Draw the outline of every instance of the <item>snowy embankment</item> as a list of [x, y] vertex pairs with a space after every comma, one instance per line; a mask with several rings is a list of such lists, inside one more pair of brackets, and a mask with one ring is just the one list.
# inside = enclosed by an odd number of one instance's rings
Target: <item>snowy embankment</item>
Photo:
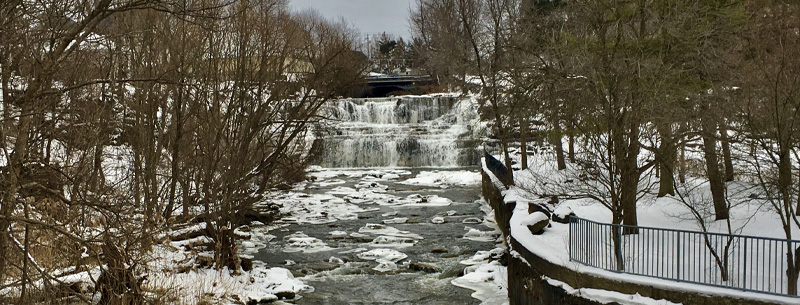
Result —
[[169, 245], [160, 245], [155, 248], [150, 266], [154, 272], [150, 274], [145, 284], [154, 290], [165, 290], [169, 303], [176, 304], [201, 304], [212, 301], [216, 303], [229, 304], [244, 304], [272, 302], [281, 299], [292, 299], [301, 292], [312, 289], [297, 279], [286, 268], [268, 268], [262, 262], [254, 261], [251, 270], [232, 274], [227, 268], [220, 270], [205, 268], [193, 269], [186, 271], [180, 271], [181, 267], [194, 258], [188, 252]]
[[[547, 206], [552, 210], [571, 211], [578, 217], [602, 223], [611, 223], [611, 212], [598, 202], [589, 199], [571, 200], [564, 200], [554, 205], [547, 204], [548, 199], [541, 198], [530, 191], [543, 183], [567, 184], [572, 183], [567, 174], [556, 172], [554, 161], [545, 155], [529, 156], [529, 170], [514, 172], [516, 185], [506, 190], [494, 175], [489, 175], [504, 197], [505, 202], [517, 202], [516, 207], [510, 220], [510, 235], [528, 251], [554, 264], [564, 266], [574, 271], [615, 280], [692, 293], [743, 298], [779, 304], [798, 304], [798, 299], [794, 298], [701, 285], [614, 272], [587, 266], [569, 260], [569, 224], [551, 222], [551, 227], [547, 227], [542, 234], [534, 235], [528, 227], [532, 216], [529, 212], [528, 203], [536, 203]], [[639, 224], [643, 226], [692, 231], [700, 231], [699, 223], [691, 217], [689, 209], [672, 197], [656, 198], [654, 194], [645, 194], [637, 206]], [[784, 238], [780, 222], [776, 215], [757, 202], [744, 200], [753, 195], [743, 194], [739, 202], [731, 206], [731, 226], [735, 234], [779, 238]], [[623, 295], [619, 293], [592, 289], [574, 289], [556, 279], [548, 279], [552, 285], [564, 288], [567, 293], [604, 303], [613, 301], [623, 304], [670, 304], [663, 300], [654, 300], [636, 295]], [[727, 224], [723, 221], [714, 222], [713, 218], [705, 221], [709, 232], [727, 233]], [[704, 192], [704, 188], [695, 188], [694, 192]], [[732, 183], [729, 188], [744, 187]], [[707, 194], [693, 194], [699, 198]]]

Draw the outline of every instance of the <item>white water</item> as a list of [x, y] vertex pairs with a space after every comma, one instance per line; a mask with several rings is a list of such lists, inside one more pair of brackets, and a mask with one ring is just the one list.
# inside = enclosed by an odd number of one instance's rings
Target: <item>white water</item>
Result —
[[321, 154], [318, 164], [328, 168], [377, 167], [451, 167], [476, 165], [479, 157], [474, 148], [474, 126], [478, 120], [475, 103], [472, 99], [452, 96], [409, 96], [403, 97], [364, 99], [344, 99], [331, 102], [324, 110], [324, 115], [329, 119], [327, 128], [317, 128], [315, 144], [316, 148]]

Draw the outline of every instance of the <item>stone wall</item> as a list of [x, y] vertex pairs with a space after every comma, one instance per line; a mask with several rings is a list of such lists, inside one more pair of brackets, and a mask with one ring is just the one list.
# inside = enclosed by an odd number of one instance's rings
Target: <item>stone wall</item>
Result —
[[[562, 304], [566, 305], [601, 304], [590, 300], [568, 294], [563, 288], [550, 285], [547, 281], [542, 279], [543, 275], [563, 282], [575, 288], [590, 288], [614, 291], [626, 294], [638, 294], [658, 300], [663, 299], [686, 305], [699, 304], [744, 305], [764, 305], [773, 303], [735, 298], [688, 293], [645, 285], [618, 281], [597, 276], [580, 273], [560, 265], [552, 263], [533, 254], [525, 248], [510, 236], [510, 220], [516, 203], [505, 203], [500, 191], [492, 182], [489, 176], [482, 172], [482, 191], [484, 199], [490, 204], [494, 211], [496, 220], [508, 244], [510, 250], [515, 250], [521, 258], [510, 257], [508, 261], [508, 292], [511, 305], [520, 304]], [[529, 268], [522, 258], [530, 264]]]

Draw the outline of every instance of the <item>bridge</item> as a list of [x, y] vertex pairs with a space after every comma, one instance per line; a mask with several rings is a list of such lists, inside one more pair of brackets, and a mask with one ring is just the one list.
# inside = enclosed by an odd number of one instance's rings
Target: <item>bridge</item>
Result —
[[352, 97], [386, 97], [394, 95], [422, 94], [429, 93], [430, 89], [437, 84], [436, 80], [429, 75], [400, 75], [396, 76], [385, 76], [367, 77], [354, 88]]

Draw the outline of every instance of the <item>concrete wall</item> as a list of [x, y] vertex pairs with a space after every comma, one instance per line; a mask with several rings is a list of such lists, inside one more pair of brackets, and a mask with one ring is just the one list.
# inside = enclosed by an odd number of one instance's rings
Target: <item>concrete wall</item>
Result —
[[504, 236], [504, 240], [510, 241], [509, 248], [518, 252], [523, 259], [529, 263], [530, 267], [519, 258], [510, 257], [508, 261], [508, 291], [511, 305], [520, 304], [563, 304], [567, 305], [600, 304], [586, 299], [567, 294], [562, 288], [551, 285], [542, 279], [542, 275], [564, 282], [574, 288], [590, 288], [615, 291], [627, 294], [638, 294], [658, 300], [663, 299], [686, 305], [699, 304], [744, 305], [764, 305], [772, 303], [734, 298], [696, 294], [613, 280], [601, 277], [580, 273], [559, 265], [551, 263], [533, 254], [512, 238], [510, 238], [509, 223], [516, 203], [505, 203], [500, 192], [491, 181], [487, 173], [482, 173], [482, 191], [484, 199], [489, 202], [495, 213], [496, 221]]

